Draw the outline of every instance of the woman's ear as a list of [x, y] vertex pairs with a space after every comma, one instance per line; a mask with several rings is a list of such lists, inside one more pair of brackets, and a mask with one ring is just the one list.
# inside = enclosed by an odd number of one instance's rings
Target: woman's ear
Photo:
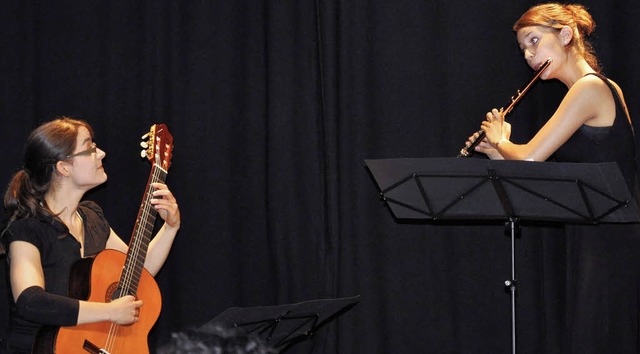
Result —
[[56, 167], [56, 171], [61, 175], [66, 177], [70, 175], [70, 165], [68, 162], [62, 161], [58, 161], [55, 166]]
[[564, 46], [568, 45], [571, 41], [573, 37], [573, 31], [571, 27], [567, 26], [563, 26], [560, 31], [560, 37]]

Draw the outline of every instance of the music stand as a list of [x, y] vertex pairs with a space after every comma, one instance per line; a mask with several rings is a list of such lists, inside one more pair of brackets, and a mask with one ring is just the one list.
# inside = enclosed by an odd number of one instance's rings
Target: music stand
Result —
[[628, 223], [640, 221], [637, 205], [631, 196], [617, 163], [568, 163], [513, 161], [497, 161], [481, 159], [435, 158], [404, 158], [400, 159], [369, 159], [364, 161], [379, 187], [382, 200], [386, 202], [396, 219], [467, 220], [506, 220], [505, 226], [511, 240], [511, 279], [504, 281], [511, 294], [512, 352], [516, 354], [516, 269], [515, 242], [520, 220], [569, 222], [574, 223]]
[[227, 328], [234, 327], [249, 335], [255, 335], [273, 348], [279, 352], [286, 350], [292, 345], [302, 341], [312, 336], [323, 326], [350, 309], [358, 303], [360, 295], [352, 297], [331, 299], [322, 299], [283, 305], [256, 307], [231, 307], [201, 327], [204, 328], [218, 325]]

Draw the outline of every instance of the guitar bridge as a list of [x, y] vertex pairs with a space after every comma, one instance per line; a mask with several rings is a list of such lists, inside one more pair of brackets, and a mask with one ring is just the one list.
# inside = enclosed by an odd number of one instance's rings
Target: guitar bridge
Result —
[[83, 349], [92, 354], [108, 354], [110, 353], [106, 350], [97, 346], [89, 341], [85, 339], [83, 346]]

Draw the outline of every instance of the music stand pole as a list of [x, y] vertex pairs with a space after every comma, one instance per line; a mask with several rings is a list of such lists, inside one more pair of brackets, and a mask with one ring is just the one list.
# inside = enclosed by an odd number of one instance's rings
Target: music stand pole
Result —
[[506, 216], [508, 217], [508, 221], [504, 224], [506, 228], [505, 233], [510, 234], [511, 248], [511, 279], [505, 281], [505, 286], [507, 286], [511, 295], [511, 323], [512, 353], [516, 354], [517, 350], [516, 331], [516, 292], [517, 288], [516, 267], [516, 259], [515, 246], [516, 234], [519, 226], [518, 221], [513, 203], [507, 192], [503, 181], [505, 181], [496, 170], [492, 168], [487, 168], [488, 176]]
[[516, 341], [516, 292], [517, 288], [516, 267], [515, 241], [519, 230], [519, 226], [518, 219], [512, 216], [507, 223], [505, 232], [509, 233], [511, 242], [511, 279], [505, 281], [505, 286], [509, 289], [511, 296], [511, 319], [512, 353], [515, 354], [517, 350]]

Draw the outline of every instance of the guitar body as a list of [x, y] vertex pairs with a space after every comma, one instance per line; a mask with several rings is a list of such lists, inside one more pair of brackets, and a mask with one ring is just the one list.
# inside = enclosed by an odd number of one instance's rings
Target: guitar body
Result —
[[[32, 353], [85, 354], [91, 352], [84, 349], [85, 340], [111, 354], [149, 353], [148, 344], [148, 334], [158, 318], [162, 307], [161, 294], [153, 276], [143, 267], [136, 297], [143, 302], [139, 316], [139, 321], [130, 325], [117, 325], [110, 322], [100, 322], [69, 327], [51, 328], [41, 332]], [[87, 301], [94, 302], [110, 302], [113, 294], [117, 289], [120, 276], [126, 260], [126, 255], [118, 251], [112, 250], [104, 250], [98, 254], [92, 262], [84, 260], [79, 267], [74, 267], [70, 283], [70, 297], [80, 298], [87, 294], [87, 290], [77, 286], [77, 284], [90, 284]], [[88, 276], [89, 282], [84, 281]]]

